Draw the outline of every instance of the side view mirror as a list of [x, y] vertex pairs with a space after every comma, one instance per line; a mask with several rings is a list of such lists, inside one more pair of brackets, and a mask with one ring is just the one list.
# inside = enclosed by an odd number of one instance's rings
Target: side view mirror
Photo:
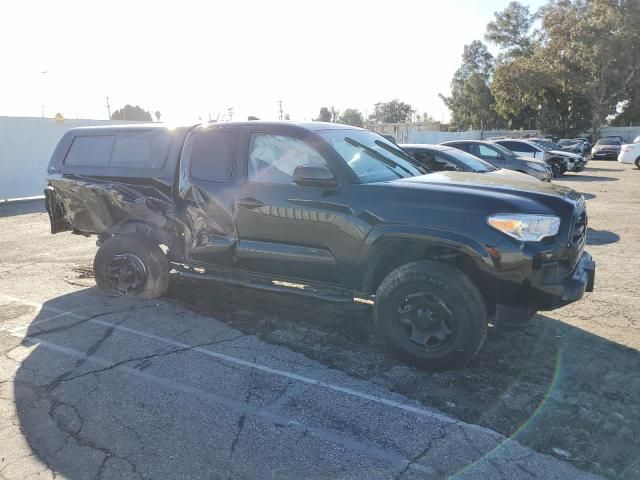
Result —
[[331, 170], [326, 165], [317, 163], [310, 163], [296, 167], [293, 174], [293, 182], [298, 185], [303, 186], [310, 186], [330, 188], [335, 188], [338, 184], [337, 180]]

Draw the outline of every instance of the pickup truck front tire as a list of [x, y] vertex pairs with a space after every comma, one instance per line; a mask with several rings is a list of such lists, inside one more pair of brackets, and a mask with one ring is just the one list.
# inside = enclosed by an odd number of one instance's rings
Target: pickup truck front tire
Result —
[[427, 260], [408, 263], [392, 271], [383, 281], [377, 290], [374, 307], [374, 317], [379, 333], [395, 352], [409, 362], [430, 370], [442, 370], [466, 364], [478, 353], [487, 335], [487, 312], [481, 293], [468, 276], [456, 268], [442, 263]]
[[94, 273], [97, 286], [108, 295], [117, 296], [135, 297], [147, 299], [160, 298], [168, 290], [170, 269], [166, 255], [158, 245], [147, 239], [133, 235], [117, 235], [106, 240], [100, 247], [94, 259]]

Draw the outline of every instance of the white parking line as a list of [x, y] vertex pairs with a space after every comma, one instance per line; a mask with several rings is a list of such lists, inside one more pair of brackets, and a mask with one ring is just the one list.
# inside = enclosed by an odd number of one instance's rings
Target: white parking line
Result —
[[77, 315], [76, 311], [77, 312], [89, 308], [89, 306], [84, 306], [77, 309], [72, 310], [68, 311], [62, 311], [62, 312], [40, 320], [33, 322], [29, 324], [16, 327], [10, 330], [13, 333], [17, 333], [23, 330], [25, 330], [34, 326], [40, 325], [51, 321], [61, 317], [67, 316], [71, 314]]
[[[346, 387], [275, 368], [199, 347], [191, 348], [192, 345], [132, 328], [98, 319], [89, 319], [70, 311], [65, 311], [42, 304], [0, 294], [0, 298], [33, 306], [38, 306], [42, 309], [52, 311], [64, 316], [68, 316], [95, 324], [147, 338], [180, 348], [188, 348], [213, 358], [270, 374], [316, 386], [407, 412], [421, 416], [435, 419], [444, 423], [459, 425], [491, 435], [501, 441], [506, 440], [503, 436], [492, 430], [475, 424], [469, 424], [440, 413], [382, 397], [366, 393]], [[38, 341], [37, 337], [31, 337]]]
[[[421, 472], [431, 472], [428, 467], [411, 461], [399, 452], [392, 450], [375, 447], [351, 438], [339, 435], [322, 428], [307, 425], [271, 411], [267, 408], [256, 408], [249, 403], [233, 399], [200, 389], [200, 388], [155, 375], [124, 365], [119, 365], [107, 359], [94, 355], [89, 356], [82, 352], [34, 337], [24, 337], [24, 342], [43, 347], [75, 358], [79, 358], [98, 365], [106, 369], [113, 369], [186, 394], [207, 401], [212, 402], [240, 413], [255, 416], [275, 425], [283, 425], [294, 430], [307, 433], [317, 438], [355, 451], [370, 458], [388, 463], [400, 470], [405, 469], [410, 463], [414, 469]], [[13, 336], [22, 338], [22, 335], [3, 330]]]

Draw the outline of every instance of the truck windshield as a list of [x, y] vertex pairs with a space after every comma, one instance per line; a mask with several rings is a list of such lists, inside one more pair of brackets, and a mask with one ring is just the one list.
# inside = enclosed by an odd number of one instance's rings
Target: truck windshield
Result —
[[345, 161], [362, 183], [368, 183], [392, 180], [426, 174], [428, 171], [395, 145], [380, 135], [366, 130], [344, 129], [318, 131], [321, 137], [326, 140]]

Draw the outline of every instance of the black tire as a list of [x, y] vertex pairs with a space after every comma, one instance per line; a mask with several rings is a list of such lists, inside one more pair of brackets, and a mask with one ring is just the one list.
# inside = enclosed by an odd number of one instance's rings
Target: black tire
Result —
[[108, 295], [117, 296], [135, 297], [147, 299], [160, 298], [168, 290], [170, 267], [166, 256], [158, 245], [147, 239], [131, 235], [120, 235], [109, 238], [101, 245], [94, 259], [94, 273], [97, 286]]
[[497, 330], [506, 332], [513, 331], [520, 331], [527, 328], [537, 313], [537, 310], [530, 308], [510, 307], [498, 304], [496, 307], [496, 314], [490, 321]]
[[[467, 275], [454, 267], [433, 261], [418, 261], [405, 264], [388, 274], [377, 290], [374, 307], [374, 315], [376, 326], [380, 335], [396, 353], [409, 362], [430, 370], [442, 370], [466, 364], [478, 353], [487, 335], [487, 314], [484, 300], [480, 292]], [[422, 344], [416, 340], [422, 335], [427, 335]], [[411, 303], [417, 304], [418, 308], [408, 309]]]
[[638, 157], [635, 161], [635, 165], [639, 170], [640, 168], [640, 157]]

